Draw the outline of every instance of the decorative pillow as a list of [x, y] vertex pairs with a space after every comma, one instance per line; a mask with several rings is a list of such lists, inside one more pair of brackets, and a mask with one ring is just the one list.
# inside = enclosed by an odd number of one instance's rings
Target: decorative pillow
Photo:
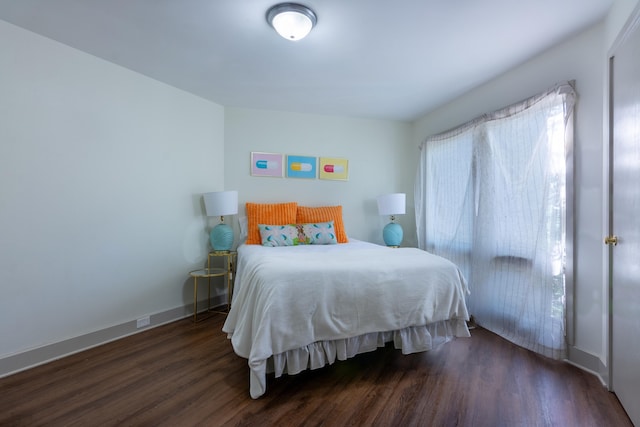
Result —
[[[285, 225], [272, 225], [258, 224], [261, 240], [261, 244], [264, 246], [269, 246], [273, 247], [280, 246], [294, 246], [300, 244], [298, 240], [296, 226], [291, 224]], [[306, 245], [306, 242], [302, 243]]]
[[336, 206], [312, 207], [297, 206], [297, 210], [296, 223], [316, 223], [333, 221], [335, 228], [336, 237], [338, 243], [347, 243], [348, 239], [345, 231], [342, 214], [342, 206]]
[[296, 224], [280, 225], [271, 225], [259, 224], [260, 234], [263, 246], [292, 246], [312, 244], [318, 245], [333, 244], [337, 243], [333, 221], [323, 223]]
[[338, 244], [334, 221], [327, 221], [329, 222], [317, 223], [308, 223], [302, 224], [302, 229], [304, 233], [308, 238], [309, 244], [319, 245]]
[[248, 223], [246, 244], [261, 244], [260, 234], [258, 225], [263, 224], [284, 225], [296, 223], [296, 214], [297, 202], [290, 202], [288, 203], [266, 204], [246, 203], [246, 210]]

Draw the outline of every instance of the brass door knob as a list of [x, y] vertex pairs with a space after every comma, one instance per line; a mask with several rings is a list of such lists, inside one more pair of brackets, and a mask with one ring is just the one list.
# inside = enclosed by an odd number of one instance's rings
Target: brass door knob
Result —
[[607, 245], [612, 245], [616, 246], [618, 242], [618, 237], [614, 235], [610, 236], [605, 237], [604, 242]]

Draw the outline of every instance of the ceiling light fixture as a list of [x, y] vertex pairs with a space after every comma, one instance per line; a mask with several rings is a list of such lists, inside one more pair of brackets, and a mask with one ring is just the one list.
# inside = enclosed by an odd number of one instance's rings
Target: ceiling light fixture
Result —
[[266, 18], [268, 23], [284, 38], [294, 41], [300, 40], [308, 35], [311, 30], [315, 25], [317, 21], [317, 16], [311, 9], [303, 5], [295, 3], [281, 3], [272, 7], [267, 11]]

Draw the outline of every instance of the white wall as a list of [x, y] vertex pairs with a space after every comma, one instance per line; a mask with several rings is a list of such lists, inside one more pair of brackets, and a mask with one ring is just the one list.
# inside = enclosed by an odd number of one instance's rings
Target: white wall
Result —
[[189, 270], [203, 265], [208, 247], [200, 193], [224, 188], [224, 112], [222, 107], [14, 26], [0, 20], [0, 212], [0, 358], [117, 325], [140, 317], [192, 303], [192, 285], [187, 280]]
[[[399, 222], [407, 229], [404, 245], [416, 245], [413, 213], [409, 209], [413, 206], [412, 192], [415, 169], [407, 168], [405, 164], [418, 150], [410, 144], [410, 125], [400, 122], [315, 115], [235, 108], [226, 108], [225, 113], [225, 181], [227, 190], [238, 190], [242, 216], [245, 201], [263, 203], [293, 201], [309, 206], [331, 205], [338, 204], [343, 205], [343, 215], [348, 236], [382, 244], [382, 228], [388, 221], [387, 217], [380, 217], [377, 212], [376, 197], [381, 194], [393, 192], [407, 192], [408, 214], [399, 218]], [[252, 151], [314, 156], [340, 157], [349, 159], [349, 181], [338, 181], [257, 177], [250, 175], [250, 155]]]
[[465, 122], [483, 113], [492, 111], [543, 91], [558, 82], [575, 79], [578, 98], [576, 109], [575, 158], [575, 263], [574, 321], [575, 327], [575, 348], [604, 360], [607, 356], [605, 351], [603, 314], [606, 307], [602, 284], [602, 207], [603, 202], [602, 163], [603, 96], [604, 90], [605, 37], [604, 24], [600, 24], [547, 51], [505, 74], [434, 111], [415, 123], [413, 141], [417, 144], [428, 135], [440, 132]]
[[633, 13], [635, 8], [640, 4], [640, 1], [636, 0], [615, 0], [612, 6], [605, 22], [606, 32], [606, 39], [607, 52], [611, 48], [613, 44], [619, 36], [620, 32]]

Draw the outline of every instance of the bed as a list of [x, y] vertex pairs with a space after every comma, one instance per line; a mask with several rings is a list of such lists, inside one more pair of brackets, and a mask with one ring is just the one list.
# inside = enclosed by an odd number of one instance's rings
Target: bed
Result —
[[238, 261], [231, 309], [223, 327], [237, 355], [247, 359], [250, 372], [250, 396], [255, 399], [266, 393], [266, 375], [273, 372], [276, 378], [284, 374], [293, 375], [307, 369], [316, 369], [381, 347], [390, 342], [404, 354], [427, 351], [456, 337], [470, 337], [466, 322], [468, 315], [465, 300], [468, 289], [464, 277], [456, 266], [448, 260], [415, 248], [391, 248], [351, 239], [348, 243], [336, 244], [268, 247], [254, 244], [243, 244], [238, 247]]

